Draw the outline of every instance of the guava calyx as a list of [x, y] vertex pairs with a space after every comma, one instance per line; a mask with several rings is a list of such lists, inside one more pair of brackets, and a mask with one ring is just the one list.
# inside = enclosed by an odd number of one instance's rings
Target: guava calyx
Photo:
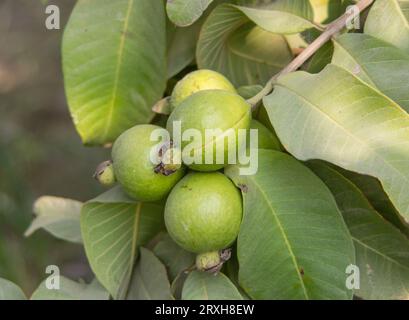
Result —
[[93, 176], [100, 184], [106, 187], [109, 187], [115, 184], [116, 182], [115, 174], [114, 173], [113, 164], [112, 160], [107, 160], [98, 165], [95, 172]]
[[181, 168], [182, 164], [182, 154], [179, 148], [175, 147], [172, 141], [164, 144], [159, 150], [159, 154], [158, 154], [160, 162], [154, 169], [154, 173], [165, 175], [163, 176], [168, 176], [174, 173]]
[[199, 254], [196, 257], [196, 266], [197, 270], [206, 272], [211, 273], [218, 273], [221, 269], [224, 263], [230, 259], [231, 255], [231, 249], [229, 248], [218, 251], [215, 251]]

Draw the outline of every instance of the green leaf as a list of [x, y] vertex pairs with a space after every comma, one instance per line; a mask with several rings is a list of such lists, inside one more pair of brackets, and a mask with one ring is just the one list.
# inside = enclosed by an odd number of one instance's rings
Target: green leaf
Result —
[[271, 120], [281, 142], [288, 151], [300, 160], [320, 159], [333, 163], [345, 169], [379, 178], [383, 187], [402, 216], [409, 222], [409, 115], [395, 103], [354, 76], [340, 67], [329, 65], [320, 74], [312, 75], [302, 72], [293, 73], [279, 79], [273, 93], [264, 99]]
[[[323, 28], [338, 18], [345, 13], [350, 5], [356, 5], [355, 0], [309, 0], [313, 9], [314, 15], [314, 21], [318, 24]], [[301, 34], [302, 38], [308, 43], [312, 43], [320, 34], [319, 30], [313, 29], [309, 29]], [[313, 72], [318, 72], [317, 70]]]
[[361, 191], [369, 201], [375, 210], [379, 213], [388, 221], [409, 237], [409, 225], [405, 223], [403, 219], [391, 202], [389, 198], [383, 189], [379, 181], [375, 178], [367, 175], [363, 175], [336, 167], [334, 169], [341, 173], [345, 177], [361, 190]]
[[[258, 148], [261, 149], [269, 149], [278, 151], [282, 151], [283, 150], [276, 134], [265, 126], [260, 122], [254, 119], [252, 119], [250, 124], [250, 128], [249, 129], [253, 130], [257, 130], [258, 138]], [[250, 141], [250, 131], [248, 131], [248, 141]]]
[[365, 33], [373, 36], [385, 41], [393, 44], [407, 53], [409, 53], [409, 1], [405, 0], [377, 0], [372, 7], [367, 18], [365, 26]]
[[409, 55], [392, 45], [368, 35], [362, 34], [346, 34], [334, 40], [335, 50], [332, 63], [337, 65], [346, 69], [373, 87], [378, 89], [383, 93], [395, 101], [409, 112]]
[[291, 50], [291, 51], [294, 55], [298, 55], [301, 52], [307, 47], [309, 43], [305, 36], [304, 37], [304, 33], [299, 33], [295, 34], [285, 35], [285, 38]]
[[238, 94], [244, 98], [245, 99], [249, 99], [253, 97], [263, 89], [264, 88], [260, 85], [249, 85], [247, 86], [242, 86], [237, 89]]
[[0, 301], [5, 300], [26, 300], [26, 297], [22, 290], [15, 284], [14, 283], [2, 278], [0, 278]]
[[[293, 13], [310, 21], [317, 21], [314, 13], [315, 9], [309, 1], [304, 1], [283, 0], [279, 1], [276, 1], [266, 5], [266, 8], [274, 10], [285, 11], [291, 13]], [[286, 34], [285, 37], [293, 53], [297, 53], [300, 49], [304, 48], [319, 35], [318, 29], [310, 28], [300, 33]]]
[[214, 0], [167, 0], [166, 8], [169, 19], [175, 24], [179, 26], [184, 27], [188, 26], [195, 22], [203, 13]]
[[184, 250], [173, 241], [169, 235], [166, 235], [154, 248], [153, 250], [157, 257], [164, 263], [168, 270], [170, 280], [173, 281], [178, 275], [180, 273], [192, 266], [195, 262], [195, 255], [191, 253]]
[[92, 269], [99, 280], [115, 299], [122, 299], [125, 295], [137, 255], [137, 247], [145, 244], [155, 235], [164, 228], [163, 217], [163, 205], [155, 203], [137, 203], [127, 197], [121, 188], [117, 187], [84, 204], [81, 214], [81, 227], [86, 253]]
[[310, 20], [312, 17], [311, 9], [308, 4], [308, 2], [295, 0], [286, 0], [288, 1], [277, 2], [276, 6], [272, 6], [268, 10], [264, 9], [251, 8], [239, 6], [230, 6], [240, 12], [251, 21], [265, 30], [271, 32], [281, 34], [295, 34], [316, 27]]
[[137, 124], [149, 122], [154, 117], [150, 107], [162, 97], [166, 83], [166, 24], [163, 1], [129, 0], [89, 0], [87, 1], [78, 1], [71, 15], [64, 34], [62, 55], [66, 93], [72, 117], [84, 143], [92, 145], [111, 143], [125, 130]]
[[226, 173], [242, 190], [244, 205], [244, 215], [238, 239], [239, 281], [241, 286], [252, 299], [350, 299], [353, 293], [345, 287], [346, 276], [345, 271], [347, 266], [354, 262], [354, 250], [351, 238], [333, 198], [326, 186], [307, 168], [289, 155], [271, 150], [259, 150], [259, 162], [257, 174], [253, 176], [240, 176], [238, 166], [227, 167]]
[[182, 297], [183, 300], [243, 300], [243, 299], [236, 287], [230, 281], [223, 273], [218, 273], [216, 275], [204, 272], [194, 271], [191, 272], [186, 280], [183, 288]]
[[144, 248], [140, 248], [140, 257], [135, 267], [129, 289], [127, 300], [172, 300], [173, 298], [170, 290], [170, 286], [165, 267], [155, 255], [150, 251]]
[[199, 36], [200, 29], [202, 24], [202, 20], [201, 20], [188, 27], [183, 28], [177, 27], [168, 23], [167, 30], [167, 37], [168, 41], [167, 52], [167, 77], [170, 78], [176, 75], [191, 63], [192, 63], [195, 57], [196, 44]]
[[[256, 109], [257, 114], [255, 118], [259, 121], [272, 132], [273, 132], [275, 136], [277, 136], [269, 118], [267, 111], [264, 105], [261, 103], [257, 110]], [[283, 149], [282, 147], [281, 149]]]
[[372, 207], [366, 198], [355, 185], [336, 171], [324, 165], [315, 163], [311, 165], [314, 170], [328, 186], [334, 195], [338, 205], [350, 230], [356, 249], [356, 263], [360, 271], [360, 289], [355, 291], [355, 295], [365, 299], [409, 299], [409, 240], [396, 228], [382, 218]]
[[246, 294], [241, 290], [239, 282], [239, 263], [237, 255], [237, 242], [232, 248], [231, 255], [230, 259], [224, 264], [224, 271], [226, 275], [238, 289], [242, 296], [248, 298], [244, 295]]
[[81, 202], [69, 199], [47, 196], [43, 196], [36, 200], [33, 210], [36, 216], [25, 233], [25, 236], [29, 236], [39, 229], [43, 228], [49, 232], [54, 236], [60, 239], [77, 243], [82, 243], [82, 240], [80, 228], [80, 215], [82, 204]]
[[284, 37], [274, 33], [295, 33], [312, 27], [312, 23], [301, 15], [306, 15], [303, 4], [300, 8], [300, 1], [296, 1], [292, 6], [278, 8], [274, 10], [266, 10], [242, 7], [228, 4], [221, 5], [214, 9], [206, 20], [202, 28], [197, 46], [196, 57], [199, 68], [213, 69], [224, 74], [237, 86], [265, 83], [271, 76], [279, 71], [292, 60], [292, 53]]
[[177, 276], [173, 281], [171, 285], [171, 290], [173, 297], [177, 300], [183, 299], [182, 298], [182, 293], [184, 284], [188, 276], [188, 272], [182, 271]]
[[333, 56], [334, 48], [334, 46], [332, 42], [328, 42], [322, 46], [313, 56], [307, 64], [306, 71], [310, 72], [311, 73], [319, 73], [323, 69], [330, 63]]
[[31, 296], [31, 300], [109, 300], [109, 294], [97, 281], [93, 281], [92, 283], [88, 285], [84, 283], [79, 283], [71, 280], [65, 277], [61, 276], [60, 279], [60, 289], [48, 289], [46, 286], [46, 280], [44, 280]]

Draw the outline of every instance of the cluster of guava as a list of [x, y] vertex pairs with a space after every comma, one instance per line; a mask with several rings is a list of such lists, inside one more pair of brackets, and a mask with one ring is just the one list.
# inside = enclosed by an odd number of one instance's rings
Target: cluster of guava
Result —
[[[224, 159], [216, 161], [217, 143], [207, 143], [203, 140], [186, 150], [188, 142], [182, 141], [180, 146], [175, 146], [172, 140], [174, 133], [173, 122], [180, 121], [182, 134], [186, 129], [197, 129], [204, 139], [206, 129], [218, 129], [221, 135], [213, 137], [214, 140], [221, 139], [229, 142], [228, 135], [238, 135], [239, 129], [247, 130], [251, 127], [259, 130], [259, 135], [269, 131], [260, 123], [252, 119], [251, 106], [237, 92], [233, 85], [221, 74], [208, 70], [198, 70], [187, 75], [177, 83], [170, 98], [171, 113], [166, 126], [171, 140], [160, 145], [152, 139], [152, 133], [161, 127], [154, 125], [138, 125], [127, 130], [115, 141], [112, 151], [112, 161], [104, 162], [97, 170], [97, 178], [105, 186], [117, 181], [128, 195], [136, 200], [146, 202], [158, 201], [166, 198], [165, 213], [165, 221], [168, 233], [176, 243], [186, 250], [197, 254], [196, 263], [197, 270], [214, 272], [219, 270], [221, 266], [229, 257], [228, 247], [234, 242], [238, 234], [242, 218], [242, 199], [239, 191], [230, 179], [220, 171], [229, 164], [229, 148], [238, 148], [237, 144], [239, 139], [235, 137], [236, 145], [224, 144]], [[184, 152], [199, 153], [200, 163], [186, 164], [182, 162]], [[209, 152], [214, 159], [213, 163], [206, 163], [205, 158]], [[159, 163], [152, 161], [152, 152], [158, 156]], [[258, 140], [263, 141], [263, 135]]]

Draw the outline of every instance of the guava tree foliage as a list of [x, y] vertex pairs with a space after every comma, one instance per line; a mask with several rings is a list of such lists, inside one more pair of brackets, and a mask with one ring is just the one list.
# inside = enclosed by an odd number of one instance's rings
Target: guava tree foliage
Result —
[[[362, 0], [347, 14], [347, 7], [356, 2], [341, 0], [214, 0], [78, 0], [65, 29], [62, 50], [65, 89], [72, 118], [84, 145], [113, 148], [114, 172], [133, 181], [117, 185], [86, 203], [48, 196], [38, 199], [34, 206], [35, 218], [26, 235], [43, 228], [58, 238], [83, 245], [96, 280], [89, 284], [62, 278], [60, 291], [49, 290], [41, 283], [31, 299], [353, 299], [409, 299], [409, 0]], [[153, 175], [144, 193], [132, 193], [132, 188], [140, 182], [134, 164], [147, 146], [146, 139], [131, 128], [137, 125], [165, 127], [168, 119], [182, 119], [186, 124], [205, 116], [192, 113], [185, 102], [175, 107], [173, 101], [185, 93], [173, 87], [196, 69], [214, 70], [227, 81], [226, 98], [237, 99], [235, 90], [252, 106], [252, 119], [243, 124], [246, 106], [232, 101], [223, 114], [228, 127], [241, 125], [259, 129], [258, 171], [251, 175], [241, 175], [240, 165], [229, 165], [215, 173], [194, 173], [195, 167], [177, 169], [185, 184], [177, 184], [166, 199], [168, 180], [159, 180]], [[198, 213], [195, 205], [213, 184], [228, 199], [222, 210], [226, 215], [213, 218], [201, 232], [187, 236], [182, 223]], [[215, 256], [197, 256], [208, 237], [218, 238], [220, 230], [214, 231], [211, 226], [231, 216], [224, 226], [237, 240]], [[20, 288], [5, 280], [0, 280], [0, 297], [24, 298]], [[203, 105], [218, 97], [204, 91], [189, 98], [190, 104]], [[361, 28], [346, 28], [347, 17], [364, 12], [360, 20]], [[123, 132], [138, 139], [138, 152], [132, 152]], [[211, 263], [213, 258], [219, 263], [205, 272], [198, 265]], [[243, 210], [238, 232], [232, 229]], [[200, 182], [199, 174], [207, 176], [205, 183]]]

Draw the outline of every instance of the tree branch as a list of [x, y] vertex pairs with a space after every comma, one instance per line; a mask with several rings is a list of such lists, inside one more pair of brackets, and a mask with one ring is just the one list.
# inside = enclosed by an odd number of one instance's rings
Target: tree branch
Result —
[[350, 21], [353, 15], [358, 15], [372, 4], [376, 0], [361, 0], [356, 5], [358, 11], [347, 12], [326, 27], [325, 31], [283, 69], [269, 80], [263, 89], [255, 96], [247, 100], [253, 108], [267, 95], [273, 90], [275, 83], [280, 76], [284, 75], [297, 70], [299, 68], [311, 57], [326, 43], [335, 35], [341, 31], [345, 27], [347, 22]]

